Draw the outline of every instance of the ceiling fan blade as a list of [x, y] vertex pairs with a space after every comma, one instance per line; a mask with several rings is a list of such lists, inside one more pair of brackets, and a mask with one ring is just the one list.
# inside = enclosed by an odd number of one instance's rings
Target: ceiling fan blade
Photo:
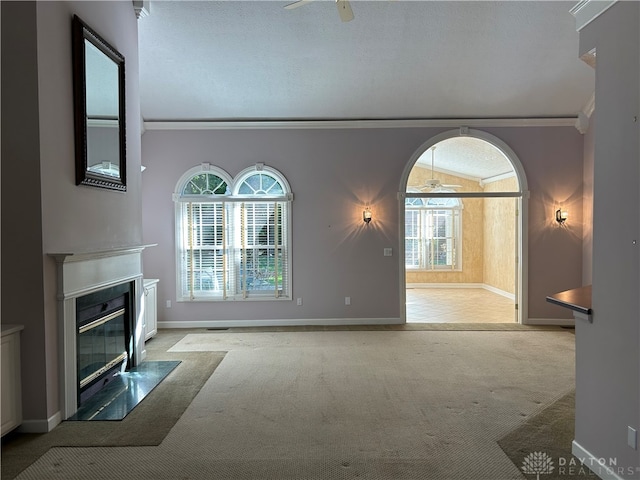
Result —
[[[354, 15], [351, 6], [348, 0], [336, 0], [336, 4], [338, 9], [338, 12], [342, 22], [348, 22], [354, 19]], [[305, 0], [300, 0], [303, 1]]]
[[286, 9], [294, 9], [304, 5], [314, 0], [298, 0], [298, 1], [288, 4], [283, 7]]

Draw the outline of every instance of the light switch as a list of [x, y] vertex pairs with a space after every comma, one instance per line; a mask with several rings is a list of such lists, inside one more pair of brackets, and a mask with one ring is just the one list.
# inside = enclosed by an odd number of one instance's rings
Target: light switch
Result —
[[383, 251], [383, 255], [387, 257], [393, 256], [392, 255], [392, 248], [388, 247], [385, 247]]

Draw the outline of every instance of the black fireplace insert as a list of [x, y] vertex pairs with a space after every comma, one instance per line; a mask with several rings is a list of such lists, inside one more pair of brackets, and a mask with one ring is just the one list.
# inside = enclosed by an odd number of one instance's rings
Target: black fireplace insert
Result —
[[79, 406], [111, 381], [121, 372], [129, 369], [132, 364], [134, 337], [133, 327], [134, 297], [134, 283], [130, 282], [108, 288], [80, 297], [76, 301], [77, 337], [78, 404]]

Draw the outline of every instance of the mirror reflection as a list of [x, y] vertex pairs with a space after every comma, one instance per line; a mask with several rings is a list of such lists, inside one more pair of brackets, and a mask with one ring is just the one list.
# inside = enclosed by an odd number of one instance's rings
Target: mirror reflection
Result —
[[118, 66], [94, 45], [85, 39], [85, 52], [86, 70], [85, 74], [86, 90], [87, 153], [87, 171], [105, 175], [119, 179], [120, 174], [119, 165], [119, 125]]

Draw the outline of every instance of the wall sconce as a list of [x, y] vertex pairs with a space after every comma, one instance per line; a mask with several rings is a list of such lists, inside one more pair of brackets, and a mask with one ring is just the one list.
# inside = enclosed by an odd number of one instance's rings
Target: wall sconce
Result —
[[556, 210], [555, 215], [556, 220], [560, 225], [564, 224], [568, 217], [568, 211], [564, 210], [563, 210], [559, 208], [559, 209]]
[[372, 217], [372, 213], [368, 206], [367, 206], [363, 212], [363, 221], [368, 225], [371, 221]]

